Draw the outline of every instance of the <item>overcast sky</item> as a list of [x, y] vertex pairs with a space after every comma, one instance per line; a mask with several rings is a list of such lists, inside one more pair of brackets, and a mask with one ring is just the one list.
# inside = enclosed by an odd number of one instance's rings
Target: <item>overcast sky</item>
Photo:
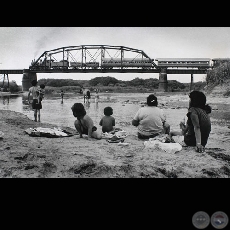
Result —
[[[0, 69], [28, 69], [32, 59], [36, 59], [45, 51], [67, 46], [90, 45], [106, 45], [123, 46], [143, 50], [151, 59], [164, 58], [230, 58], [230, 27], [0, 27]], [[50, 73], [52, 74], [37, 74], [38, 80], [42, 78], [71, 78], [77, 80], [88, 80], [95, 77], [102, 76], [111, 76], [121, 80], [130, 80], [137, 77], [146, 79], [152, 77], [159, 78], [159, 74], [151, 74], [139, 73], [135, 74], [115, 73], [94, 74], [90, 73], [60, 74]], [[168, 80], [177, 80], [181, 82], [190, 82], [190, 75], [172, 75], [168, 74]], [[16, 80], [19, 85], [21, 85], [22, 75], [9, 75], [9, 80]], [[194, 81], [205, 80], [205, 75], [194, 75]], [[0, 75], [0, 80], [2, 80], [3, 75]]]

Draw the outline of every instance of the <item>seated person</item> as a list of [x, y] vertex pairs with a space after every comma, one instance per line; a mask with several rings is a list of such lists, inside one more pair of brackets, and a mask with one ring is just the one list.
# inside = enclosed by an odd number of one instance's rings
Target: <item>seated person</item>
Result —
[[71, 107], [74, 117], [78, 118], [77, 119], [74, 123], [76, 129], [79, 133], [81, 139], [83, 136], [83, 134], [88, 135], [88, 140], [92, 139], [90, 138], [101, 139], [101, 135], [96, 131], [97, 129], [94, 125], [93, 121], [86, 113], [86, 111], [82, 103], [76, 103]]
[[188, 146], [195, 146], [196, 151], [199, 152], [204, 152], [211, 130], [211, 124], [209, 115], [207, 115], [211, 113], [211, 107], [207, 104], [206, 103], [206, 97], [203, 92], [197, 91], [192, 91], [189, 95], [190, 100], [189, 101], [189, 107], [187, 115], [188, 119], [187, 118], [187, 123], [185, 124], [181, 122], [180, 124], [181, 132], [175, 132], [177, 131], [170, 132], [170, 139], [172, 136], [183, 135], [184, 137], [184, 143]]
[[105, 116], [100, 120], [99, 125], [102, 126], [102, 131], [103, 133], [112, 131], [115, 125], [115, 118], [112, 116], [111, 116], [113, 113], [113, 109], [110, 107], [105, 107], [104, 110], [104, 114]]
[[170, 130], [170, 126], [166, 123], [166, 117], [162, 110], [161, 109], [157, 107], [158, 103], [157, 98], [155, 95], [152, 94], [147, 97], [147, 106], [145, 107], [140, 108], [137, 112], [132, 121], [132, 125], [138, 127], [138, 138], [143, 139], [147, 139], [152, 138], [160, 134], [169, 134]]

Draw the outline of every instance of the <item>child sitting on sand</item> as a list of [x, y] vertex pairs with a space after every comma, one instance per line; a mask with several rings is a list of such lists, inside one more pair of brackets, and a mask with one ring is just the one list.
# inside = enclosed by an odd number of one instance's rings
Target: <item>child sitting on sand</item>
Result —
[[102, 126], [102, 131], [103, 133], [112, 131], [115, 125], [115, 118], [112, 116], [111, 116], [113, 113], [113, 109], [110, 107], [105, 107], [104, 110], [104, 114], [105, 116], [100, 120], [99, 125]]
[[92, 139], [90, 138], [101, 139], [101, 135], [97, 132], [96, 133], [97, 128], [94, 125], [93, 121], [86, 113], [86, 111], [83, 104], [81, 103], [76, 103], [71, 107], [74, 117], [78, 118], [77, 119], [74, 123], [76, 129], [79, 133], [81, 139], [83, 136], [83, 134], [88, 135], [88, 140]]

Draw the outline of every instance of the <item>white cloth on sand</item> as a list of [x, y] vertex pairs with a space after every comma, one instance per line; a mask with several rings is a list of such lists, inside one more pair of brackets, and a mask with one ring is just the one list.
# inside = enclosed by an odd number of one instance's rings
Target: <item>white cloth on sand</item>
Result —
[[145, 148], [149, 148], [158, 150], [162, 150], [168, 153], [174, 153], [182, 150], [182, 148], [181, 144], [177, 143], [164, 143], [158, 140], [151, 140], [149, 139], [148, 141], [144, 141], [144, 144]]

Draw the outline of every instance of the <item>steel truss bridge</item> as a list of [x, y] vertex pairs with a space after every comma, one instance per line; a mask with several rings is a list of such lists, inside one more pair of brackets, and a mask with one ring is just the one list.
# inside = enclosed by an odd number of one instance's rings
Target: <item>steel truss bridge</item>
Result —
[[[44, 52], [37, 60], [33, 60], [29, 68], [30, 72], [43, 73], [108, 73], [106, 72], [115, 73], [160, 73], [162, 68], [157, 65], [152, 58], [148, 56], [145, 52], [141, 50], [123, 46], [95, 45], [82, 45], [80, 46], [73, 46], [63, 47]], [[179, 68], [175, 66], [178, 69], [167, 68], [167, 74], [202, 74], [206, 73], [207, 68], [202, 70], [190, 67], [192, 66], [185, 63]], [[132, 62], [148, 59], [151, 63], [151, 65], [145, 66], [141, 64], [138, 66], [127, 64], [124, 61], [128, 59]], [[114, 62], [120, 60], [120, 65], [114, 66], [111, 68], [107, 68], [103, 66], [103, 60], [106, 59], [115, 60]], [[72, 63], [79, 64], [76, 66], [71, 66]], [[199, 59], [190, 59], [192, 61]], [[93, 66], [96, 62], [97, 65]]]
[[20, 70], [0, 70], [0, 74], [4, 74], [4, 78], [10, 74], [23, 74], [24, 88], [28, 88], [28, 82], [33, 78], [35, 78], [37, 73], [159, 73], [160, 86], [164, 91], [168, 91], [165, 87], [167, 84], [167, 74], [191, 74], [191, 84], [193, 80], [193, 74], [206, 74], [208, 69], [212, 68], [209, 58], [184, 58], [152, 59], [144, 51], [124, 46], [96, 45], [81, 45], [79, 46], [71, 46], [63, 47], [43, 52], [41, 56], [36, 60], [32, 60], [31, 64], [28, 69]]

